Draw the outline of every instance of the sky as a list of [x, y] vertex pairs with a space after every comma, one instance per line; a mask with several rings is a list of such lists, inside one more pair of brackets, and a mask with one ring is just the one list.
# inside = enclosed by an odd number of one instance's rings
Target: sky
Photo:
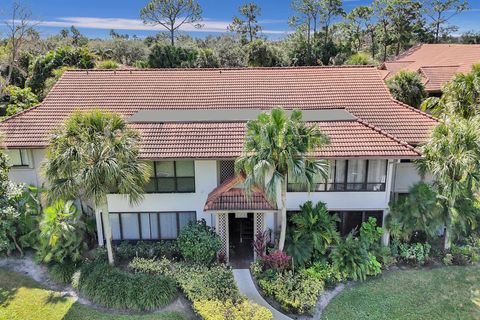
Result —
[[[108, 37], [110, 30], [114, 29], [118, 32], [143, 37], [157, 33], [161, 28], [143, 24], [139, 17], [140, 10], [149, 0], [22, 0], [31, 9], [34, 19], [39, 21], [38, 28], [42, 36], [56, 34], [62, 28], [74, 25], [84, 34], [91, 38], [100, 37]], [[203, 9], [204, 27], [198, 31], [192, 26], [185, 26], [182, 31], [197, 37], [203, 37], [209, 34], [217, 34], [224, 33], [233, 16], [237, 14], [238, 7], [248, 0], [197, 0]], [[257, 0], [256, 3], [260, 5], [262, 13], [259, 19], [262, 26], [264, 35], [270, 38], [280, 38], [286, 35], [291, 30], [288, 25], [288, 18], [293, 14], [290, 7], [290, 0]], [[471, 10], [456, 16], [450, 21], [459, 27], [459, 34], [471, 30], [480, 31], [480, 0], [470, 0]], [[344, 0], [344, 8], [347, 12], [359, 5], [369, 4], [372, 0]], [[10, 7], [13, 0], [0, 0], [0, 14], [5, 14], [6, 8]], [[0, 26], [0, 32], [4, 31]]]

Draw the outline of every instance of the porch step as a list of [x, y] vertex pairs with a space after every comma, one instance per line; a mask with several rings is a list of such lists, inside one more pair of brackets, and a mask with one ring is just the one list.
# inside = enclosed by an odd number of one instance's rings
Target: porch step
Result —
[[274, 320], [293, 320], [271, 306], [260, 294], [256, 288], [254, 284], [249, 269], [234, 269], [233, 272], [237, 285], [241, 293], [247, 297], [251, 301], [267, 308], [272, 312]]

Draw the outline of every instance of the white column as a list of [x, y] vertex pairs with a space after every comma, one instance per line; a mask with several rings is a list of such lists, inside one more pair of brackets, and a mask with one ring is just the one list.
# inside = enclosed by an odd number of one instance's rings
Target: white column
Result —
[[382, 244], [388, 246], [390, 238], [390, 233], [386, 226], [385, 222], [387, 217], [389, 213], [389, 205], [391, 198], [392, 191], [394, 186], [393, 185], [395, 180], [394, 177], [397, 160], [388, 160], [387, 177], [386, 181], [385, 200], [385, 208], [383, 211], [383, 221], [382, 226], [384, 230], [384, 234], [382, 237]]
[[97, 208], [95, 210], [96, 225], [97, 229], [98, 241], [99, 246], [104, 246], [104, 238], [102, 225], [103, 225], [102, 221], [101, 210]]

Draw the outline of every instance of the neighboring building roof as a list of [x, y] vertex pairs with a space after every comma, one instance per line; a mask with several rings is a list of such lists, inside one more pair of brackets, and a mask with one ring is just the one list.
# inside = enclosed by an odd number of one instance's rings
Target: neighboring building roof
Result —
[[[307, 110], [344, 109], [359, 119], [340, 123], [336, 121], [321, 122], [322, 130], [332, 136], [332, 144], [323, 151], [325, 155], [346, 157], [355, 156], [411, 157], [418, 156], [405, 142], [415, 145], [425, 140], [430, 130], [437, 124], [437, 120], [392, 98], [380, 75], [380, 71], [373, 67], [349, 67], [252, 68], [224, 69], [150, 69], [128, 70], [72, 70], [65, 73], [40, 105], [12, 117], [0, 123], [0, 130], [4, 132], [6, 148], [43, 148], [47, 146], [49, 134], [69, 115], [76, 110], [85, 110], [98, 108], [120, 113], [127, 119], [141, 110], [178, 109], [257, 109], [268, 110], [277, 106]], [[144, 141], [141, 158], [158, 157], [219, 158], [237, 157], [241, 151], [244, 124], [224, 122], [180, 123], [142, 123], [130, 124], [140, 129]]]
[[254, 187], [249, 196], [247, 196], [244, 189], [238, 186], [243, 183], [245, 179], [243, 176], [239, 175], [230, 178], [213, 190], [208, 196], [204, 207], [204, 211], [225, 211], [233, 210], [237, 211], [248, 210], [263, 210], [267, 211], [276, 210], [276, 206], [269, 202], [264, 192], [260, 188]]
[[453, 78], [456, 73], [465, 73], [470, 71], [473, 64], [480, 63], [480, 45], [454, 44], [421, 44], [410, 49], [397, 57], [392, 61], [385, 62], [380, 68], [384, 79], [391, 77], [401, 70], [405, 70], [418, 72], [422, 74], [427, 91], [432, 92], [439, 92], [445, 83]]

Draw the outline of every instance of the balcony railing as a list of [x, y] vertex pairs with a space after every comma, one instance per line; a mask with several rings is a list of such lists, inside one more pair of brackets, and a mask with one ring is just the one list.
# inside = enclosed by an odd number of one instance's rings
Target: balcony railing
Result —
[[[312, 186], [310, 192], [367, 192], [384, 192], [385, 190], [386, 184], [381, 182], [375, 183], [365, 183], [319, 183]], [[303, 184], [295, 183], [288, 183], [287, 190], [289, 192], [306, 192], [308, 191], [307, 187]]]

